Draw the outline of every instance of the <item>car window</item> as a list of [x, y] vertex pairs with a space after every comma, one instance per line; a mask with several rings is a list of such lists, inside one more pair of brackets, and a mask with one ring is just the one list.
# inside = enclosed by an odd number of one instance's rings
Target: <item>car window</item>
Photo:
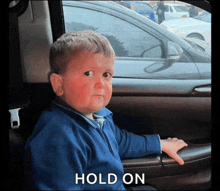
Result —
[[202, 19], [199, 20], [204, 21], [210, 23], [211, 23], [211, 15], [207, 15], [200, 18]]
[[163, 53], [162, 52], [162, 45], [161, 41], [146, 31], [143, 30], [137, 26], [127, 21], [110, 14], [87, 8], [70, 6], [64, 4], [63, 8], [64, 12], [65, 26], [66, 32], [88, 30], [93, 30], [108, 38], [116, 53], [116, 57], [138, 57], [157, 58], [161, 58]]
[[183, 6], [176, 6], [174, 7], [177, 12], [188, 12], [188, 11], [187, 7]]
[[165, 5], [165, 12], [169, 12], [169, 6], [167, 5]]
[[196, 19], [210, 23], [211, 23], [211, 14], [205, 11], [202, 12], [202, 13], [194, 17]]
[[[136, 78], [169, 79], [198, 79], [200, 75], [199, 70], [203, 63], [211, 64], [211, 23], [203, 22], [193, 18], [189, 18], [189, 12], [176, 12], [174, 8], [179, 7], [189, 9], [184, 5], [179, 5], [175, 3], [164, 4], [167, 10], [173, 10], [173, 12], [165, 12], [164, 17], [162, 14], [162, 24], [149, 19], [133, 10], [126, 8], [119, 3], [99, 1], [63, 1], [64, 24], [66, 32], [92, 30], [104, 36], [108, 39], [116, 53], [117, 59], [117, 77]], [[206, 73], [211, 75], [209, 67]], [[155, 10], [157, 16], [157, 20], [159, 16]], [[126, 72], [123, 70], [126, 66]], [[152, 6], [157, 7], [157, 5]]]

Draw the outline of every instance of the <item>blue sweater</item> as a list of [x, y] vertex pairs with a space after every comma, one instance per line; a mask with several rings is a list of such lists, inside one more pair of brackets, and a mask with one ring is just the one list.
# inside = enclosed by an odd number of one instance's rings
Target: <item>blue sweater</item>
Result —
[[124, 172], [121, 159], [140, 157], [150, 154], [156, 154], [161, 153], [161, 149], [160, 140], [158, 135], [149, 135], [139, 136], [120, 129], [114, 124], [112, 117], [112, 112], [105, 108], [97, 112], [97, 116], [104, 117], [104, 122], [101, 130], [99, 122], [91, 120], [80, 114], [75, 110], [64, 102], [60, 100], [56, 100], [51, 103], [51, 108], [43, 112], [31, 136], [26, 144], [26, 158], [27, 188], [31, 188], [41, 190], [125, 190], [122, 179]]

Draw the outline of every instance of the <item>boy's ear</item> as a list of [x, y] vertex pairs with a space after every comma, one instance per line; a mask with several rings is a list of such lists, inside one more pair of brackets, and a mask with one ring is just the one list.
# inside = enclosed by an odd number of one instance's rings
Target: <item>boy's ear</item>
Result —
[[62, 96], [64, 92], [63, 91], [63, 81], [62, 76], [58, 74], [52, 73], [50, 76], [50, 80], [53, 90], [57, 96]]

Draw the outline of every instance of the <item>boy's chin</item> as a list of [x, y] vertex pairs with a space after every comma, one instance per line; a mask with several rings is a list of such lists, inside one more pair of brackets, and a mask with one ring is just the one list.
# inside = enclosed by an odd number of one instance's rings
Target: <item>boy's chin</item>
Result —
[[107, 104], [103, 104], [105, 103], [97, 105], [96, 105], [92, 107], [90, 107], [90, 111], [93, 113], [95, 113], [99, 111], [105, 107], [106, 107]]
[[95, 111], [96, 112], [100, 110], [105, 107], [105, 106], [109, 103], [103, 100], [97, 100], [99, 101], [95, 100], [93, 103], [93, 104], [90, 105], [90, 107], [91, 111]]
[[106, 106], [101, 106], [97, 107], [91, 108], [91, 113], [93, 113], [93, 114], [99, 111], [105, 107]]

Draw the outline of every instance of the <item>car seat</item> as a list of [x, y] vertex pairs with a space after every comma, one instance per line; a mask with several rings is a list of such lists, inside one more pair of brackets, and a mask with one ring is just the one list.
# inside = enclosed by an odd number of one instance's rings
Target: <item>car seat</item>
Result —
[[6, 183], [6, 187], [8, 191], [8, 189], [15, 190], [22, 189], [23, 187], [24, 168], [23, 162], [24, 150], [25, 143], [22, 137], [17, 133], [11, 129], [9, 131], [9, 174], [8, 179]]

